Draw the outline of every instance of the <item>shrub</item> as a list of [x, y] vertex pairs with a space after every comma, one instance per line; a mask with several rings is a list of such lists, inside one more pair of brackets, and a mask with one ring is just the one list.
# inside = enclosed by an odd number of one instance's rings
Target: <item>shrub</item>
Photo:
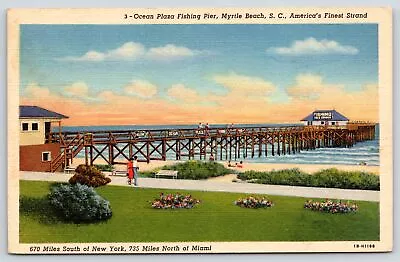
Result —
[[200, 203], [200, 200], [195, 199], [190, 195], [183, 195], [178, 193], [174, 194], [169, 194], [165, 195], [161, 193], [159, 198], [152, 201], [152, 207], [158, 209], [170, 209], [181, 208], [185, 208], [189, 209], [192, 208], [199, 203]]
[[271, 201], [264, 197], [258, 197], [248, 196], [250, 197], [242, 198], [241, 198], [236, 201], [235, 200], [235, 205], [237, 205], [244, 208], [263, 208], [272, 207], [273, 205], [272, 201]]
[[111, 179], [103, 174], [96, 167], [92, 166], [87, 166], [82, 164], [78, 166], [75, 170], [75, 174], [69, 179], [69, 183], [71, 184], [75, 184], [80, 183], [78, 184], [86, 185], [92, 187], [97, 187], [105, 185], [112, 181], [111, 180]]
[[294, 169], [289, 169], [265, 172], [247, 171], [238, 175], [240, 179], [255, 183], [265, 184], [297, 186], [318, 187], [351, 189], [374, 190], [379, 190], [380, 188], [379, 176], [373, 174], [357, 171], [341, 171], [336, 168], [326, 169], [310, 174], [303, 172], [296, 168]]
[[64, 184], [60, 184], [51, 188], [51, 191], [48, 196], [51, 205], [55, 210], [56, 214], [67, 221], [72, 221], [76, 223], [84, 222], [88, 222], [107, 219], [111, 217], [112, 213], [109, 202], [96, 193], [96, 192], [93, 188], [86, 185], [82, 185], [78, 183], [73, 185]]
[[206, 179], [212, 177], [222, 176], [233, 172], [230, 170], [225, 168], [222, 164], [215, 162], [207, 162], [192, 160], [183, 163], [179, 163], [172, 165], [168, 166], [164, 166], [162, 169], [178, 171], [178, 178], [183, 179], [195, 179], [193, 180]]
[[356, 212], [358, 209], [358, 205], [354, 204], [356, 203], [351, 203], [348, 201], [345, 203], [339, 200], [335, 201], [329, 200], [328, 199], [324, 202], [317, 202], [319, 201], [314, 202], [311, 200], [306, 201], [304, 205], [304, 209], [309, 209], [315, 211], [325, 212], [334, 214], [337, 213], [345, 213]]

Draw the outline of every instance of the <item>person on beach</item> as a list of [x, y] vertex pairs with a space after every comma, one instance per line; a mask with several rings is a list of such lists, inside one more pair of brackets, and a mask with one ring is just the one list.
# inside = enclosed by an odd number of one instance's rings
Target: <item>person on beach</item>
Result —
[[233, 164], [235, 165], [231, 164], [231, 162], [229, 159], [228, 163], [228, 167], [236, 167], [237, 165], [237, 163]]
[[215, 160], [213, 154], [211, 154], [209, 158], [209, 161], [214, 161]]
[[127, 173], [128, 181], [128, 185], [131, 185], [132, 184], [132, 180], [134, 176], [133, 163], [133, 159], [134, 161], [133, 157], [131, 157], [128, 162], [127, 165]]
[[203, 129], [203, 124], [200, 122], [199, 121], [198, 129]]
[[134, 156], [132, 165], [133, 167], [134, 183], [135, 186], [139, 185], [138, 184], [138, 172], [139, 168], [137, 158], [137, 156]]
[[209, 125], [210, 124], [206, 123], [205, 128], [206, 135], [209, 135]]

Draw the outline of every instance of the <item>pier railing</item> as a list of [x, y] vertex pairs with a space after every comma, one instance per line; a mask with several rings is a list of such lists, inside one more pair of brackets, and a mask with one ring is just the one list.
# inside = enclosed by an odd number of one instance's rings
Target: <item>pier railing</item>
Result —
[[271, 127], [263, 127], [265, 126], [246, 128], [239, 127], [229, 128], [189, 128], [179, 129], [131, 130], [112, 130], [81, 132], [61, 132], [61, 138], [59, 133], [51, 133], [51, 141], [69, 146], [75, 144], [86, 134], [90, 134], [92, 137], [92, 144], [99, 144], [111, 142], [126, 142], [134, 140], [134, 141], [141, 142], [149, 140], [172, 139], [190, 139], [212, 137], [222, 137], [239, 136], [255, 134], [272, 133], [276, 132], [285, 133], [305, 131], [321, 131], [334, 128], [345, 128], [347, 127], [331, 126], [297, 126]]
[[65, 146], [79, 144], [79, 140], [83, 138], [85, 134], [91, 134], [91, 143], [96, 144], [100, 144], [112, 142], [116, 143], [133, 141], [141, 142], [149, 140], [157, 140], [164, 139], [168, 140], [181, 139], [215, 137], [221, 137], [240, 136], [256, 134], [273, 133], [311, 132], [318, 132], [335, 129], [357, 130], [361, 127], [368, 127], [375, 126], [375, 123], [363, 122], [351, 122], [348, 124], [343, 126], [335, 125], [313, 126], [302, 126], [298, 125], [277, 127], [268, 127], [264, 126], [254, 127], [242, 127], [210, 128], [194, 128], [172, 129], [158, 129], [150, 130], [146, 129], [140, 130], [105, 130], [85, 132], [62, 132], [60, 138], [60, 133], [51, 133], [51, 142], [60, 143]]

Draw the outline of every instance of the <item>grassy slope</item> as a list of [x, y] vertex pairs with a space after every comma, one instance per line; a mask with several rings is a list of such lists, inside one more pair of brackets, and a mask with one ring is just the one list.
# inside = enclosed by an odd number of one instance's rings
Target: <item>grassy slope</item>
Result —
[[[379, 240], [379, 204], [371, 202], [358, 202], [361, 210], [355, 214], [328, 214], [315, 212], [303, 209], [304, 198], [272, 196], [271, 198], [275, 204], [274, 208], [254, 210], [237, 207], [232, 203], [238, 198], [245, 195], [234, 193], [208, 192], [191, 191], [193, 197], [202, 200], [202, 204], [191, 210], [155, 210], [150, 207], [149, 201], [158, 196], [160, 190], [109, 186], [97, 189], [100, 194], [111, 202], [113, 216], [109, 221], [92, 224], [72, 224], [60, 222], [45, 215], [47, 211], [45, 202], [38, 200], [48, 193], [50, 183], [44, 182], [21, 181], [20, 188], [21, 196], [30, 197], [32, 201], [25, 201], [21, 208], [20, 223], [20, 241], [24, 243], [39, 242], [125, 242], [200, 241], [313, 241], [336, 240]], [[165, 190], [162, 192], [175, 192]]]

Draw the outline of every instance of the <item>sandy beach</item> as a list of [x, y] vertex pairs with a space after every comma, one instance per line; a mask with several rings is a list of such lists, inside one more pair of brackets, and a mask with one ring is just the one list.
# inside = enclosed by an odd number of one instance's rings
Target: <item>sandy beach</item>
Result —
[[[351, 165], [329, 165], [297, 164], [275, 163], [248, 163], [244, 162], [243, 168], [229, 168], [240, 172], [252, 170], [255, 171], [267, 171], [287, 169], [298, 168], [303, 171], [309, 173], [313, 173], [323, 169], [336, 168], [340, 170], [347, 171], [362, 171], [372, 173], [379, 175], [379, 166], [373, 166]], [[155, 169], [160, 168], [166, 165], [171, 165], [180, 162], [185, 162], [183, 161], [174, 161], [168, 160], [166, 161], [150, 161], [150, 163], [139, 163], [140, 170], [145, 171], [150, 171]], [[74, 158], [72, 166], [76, 166], [85, 163], [85, 161], [83, 158]], [[124, 170], [125, 165], [120, 164], [115, 166], [117, 170]], [[106, 164], [105, 160], [96, 159], [95, 164]], [[227, 168], [229, 163], [225, 162], [217, 161], [222, 164]]]

